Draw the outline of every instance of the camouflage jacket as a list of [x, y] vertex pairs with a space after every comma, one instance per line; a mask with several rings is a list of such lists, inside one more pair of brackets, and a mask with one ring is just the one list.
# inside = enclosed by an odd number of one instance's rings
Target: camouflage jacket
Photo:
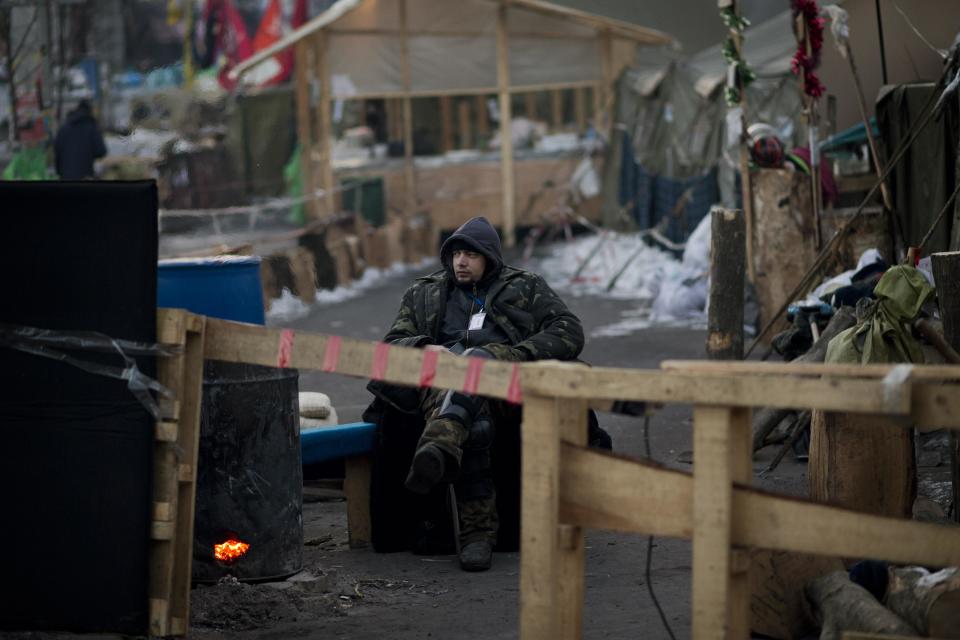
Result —
[[[505, 265], [487, 290], [485, 305], [488, 320], [493, 322], [507, 334], [510, 345], [492, 344], [484, 347], [498, 359], [517, 361], [542, 360], [546, 359], [575, 360], [585, 344], [581, 323], [560, 298], [538, 274]], [[429, 275], [419, 278], [404, 294], [398, 315], [384, 339], [385, 342], [406, 346], [421, 346], [425, 344], [438, 343], [449, 291], [453, 285], [446, 270], [441, 270]]]

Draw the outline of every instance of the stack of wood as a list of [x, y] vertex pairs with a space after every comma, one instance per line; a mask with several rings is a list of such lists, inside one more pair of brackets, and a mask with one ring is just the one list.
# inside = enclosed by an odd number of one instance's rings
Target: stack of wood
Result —
[[934, 572], [920, 567], [890, 567], [882, 602], [865, 588], [851, 581], [840, 560], [797, 553], [754, 550], [751, 554], [751, 631], [781, 640], [808, 637], [820, 628], [819, 640], [840, 640], [846, 631], [940, 638], [960, 638], [960, 569], [953, 567]]
[[308, 305], [314, 302], [317, 289], [330, 289], [340, 286], [348, 286], [356, 279], [362, 277], [367, 267], [384, 269], [398, 263], [414, 264], [437, 254], [434, 232], [427, 216], [417, 216], [406, 219], [393, 218], [381, 227], [374, 228], [361, 217], [355, 215], [334, 219], [322, 226], [315, 226], [298, 235], [298, 246], [265, 256], [260, 267], [265, 306], [269, 311], [272, 301], [279, 298], [285, 288]]

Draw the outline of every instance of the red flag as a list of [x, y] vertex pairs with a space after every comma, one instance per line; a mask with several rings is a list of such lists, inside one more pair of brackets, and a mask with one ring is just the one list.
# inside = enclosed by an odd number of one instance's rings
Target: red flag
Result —
[[[254, 39], [254, 51], [258, 52], [270, 46], [303, 24], [306, 20], [307, 7], [306, 0], [270, 0]], [[294, 61], [294, 53], [292, 48], [288, 48], [253, 68], [247, 75], [246, 82], [259, 86], [270, 86], [279, 84], [288, 80], [292, 72]]]

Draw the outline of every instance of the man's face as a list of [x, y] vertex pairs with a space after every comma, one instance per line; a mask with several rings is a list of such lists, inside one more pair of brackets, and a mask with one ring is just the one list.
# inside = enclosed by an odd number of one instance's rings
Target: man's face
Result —
[[474, 251], [464, 249], [460, 249], [453, 252], [452, 259], [452, 264], [455, 277], [458, 283], [463, 284], [469, 284], [477, 282], [481, 279], [484, 273], [486, 264], [486, 260], [484, 255]]

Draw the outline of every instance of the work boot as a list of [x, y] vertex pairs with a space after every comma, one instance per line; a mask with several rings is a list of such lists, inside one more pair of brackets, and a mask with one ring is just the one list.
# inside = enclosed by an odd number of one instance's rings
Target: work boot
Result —
[[489, 541], [483, 540], [471, 542], [462, 547], [459, 556], [459, 560], [462, 570], [472, 572], [485, 571], [490, 569], [492, 562], [492, 556], [493, 548]]
[[409, 473], [405, 481], [405, 485], [410, 491], [420, 494], [427, 494], [444, 478], [446, 465], [444, 453], [439, 446], [433, 443], [426, 443], [417, 450], [414, 456]]

